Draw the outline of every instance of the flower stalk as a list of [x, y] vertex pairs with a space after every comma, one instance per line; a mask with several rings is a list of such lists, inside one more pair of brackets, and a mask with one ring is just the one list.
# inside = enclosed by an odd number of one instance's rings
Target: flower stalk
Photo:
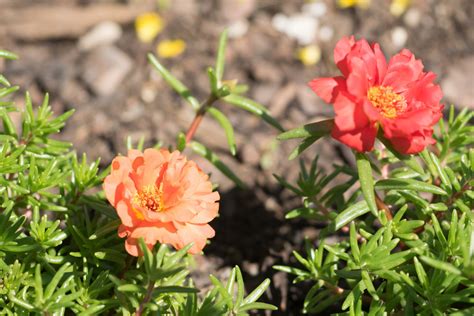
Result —
[[153, 291], [154, 289], [154, 282], [152, 281], [150, 281], [147, 288], [145, 296], [143, 300], [140, 304], [136, 311], [135, 315], [137, 316], [141, 316], [144, 310], [144, 306], [151, 300]]
[[199, 126], [202, 121], [203, 118], [209, 108], [212, 107], [213, 103], [218, 100], [218, 98], [215, 94], [211, 93], [204, 103], [200, 106], [193, 120], [186, 133], [185, 139], [187, 144], [191, 141]]

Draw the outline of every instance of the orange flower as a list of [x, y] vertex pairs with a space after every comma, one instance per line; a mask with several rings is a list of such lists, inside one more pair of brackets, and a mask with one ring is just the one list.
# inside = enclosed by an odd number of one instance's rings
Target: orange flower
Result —
[[169, 244], [179, 250], [193, 241], [193, 245], [189, 252], [193, 254], [199, 253], [204, 247], [208, 238], [212, 238], [215, 233], [208, 223], [217, 216], [219, 205], [219, 192], [212, 192], [212, 185], [207, 176], [193, 161], [189, 161], [178, 151], [170, 152], [164, 149], [146, 149], [143, 153], [137, 150], [130, 150], [127, 156], [119, 156], [114, 159], [111, 166], [111, 174], [105, 178], [103, 187], [108, 200], [115, 208], [122, 222], [118, 233], [120, 237], [127, 237], [125, 247], [128, 253], [134, 256], [139, 255], [138, 239], [142, 237], [150, 250], [157, 242]]

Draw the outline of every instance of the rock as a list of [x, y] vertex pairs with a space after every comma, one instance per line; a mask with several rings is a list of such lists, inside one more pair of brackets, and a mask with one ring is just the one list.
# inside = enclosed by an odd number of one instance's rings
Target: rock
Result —
[[110, 95], [112, 93], [117, 90], [120, 84], [132, 67], [132, 60], [122, 51], [114, 46], [102, 46], [92, 51], [86, 58], [83, 68], [82, 78], [87, 84], [97, 95], [102, 96]]
[[323, 2], [315, 2], [311, 3], [308, 3], [304, 5], [303, 4], [302, 11], [316, 18], [320, 18], [324, 16], [326, 14], [327, 10], [327, 5]]
[[288, 115], [291, 122], [297, 122], [298, 125], [305, 124], [308, 122], [308, 117], [299, 109], [295, 107], [296, 108], [291, 108]]
[[241, 154], [242, 152], [242, 158], [244, 162], [254, 166], [258, 165], [260, 161], [260, 154], [255, 145], [256, 144], [250, 143], [245, 143], [244, 145], [243, 143]]
[[244, 19], [251, 15], [254, 11], [256, 3], [256, 0], [220, 0], [219, 6], [223, 16], [226, 20], [231, 21], [236, 21]]
[[75, 75], [74, 70], [68, 63], [73, 63], [77, 61], [72, 58], [61, 59], [59, 58], [54, 61], [50, 61], [44, 64], [44, 70], [38, 80], [40, 84], [44, 89], [50, 93], [58, 94], [62, 93], [62, 88], [63, 90], [65, 84], [73, 79]]
[[277, 84], [258, 84], [260, 85], [255, 85], [252, 92], [253, 98], [260, 103], [264, 105], [267, 105], [271, 100], [274, 94], [276, 93], [280, 86]]
[[60, 91], [61, 96], [66, 102], [70, 103], [74, 106], [85, 103], [90, 100], [90, 96], [86, 89], [76, 80], [73, 79], [65, 81]]
[[274, 286], [280, 290], [281, 300], [279, 307], [279, 311], [280, 309], [284, 314], [287, 310], [288, 290], [288, 285], [289, 283], [288, 278], [288, 274], [284, 272], [280, 271], [275, 273], [274, 273], [272, 277], [272, 282], [273, 286]]
[[299, 85], [296, 94], [298, 102], [304, 113], [311, 116], [323, 112], [324, 107], [318, 97], [308, 86], [304, 85]]
[[292, 38], [296, 39], [300, 45], [307, 45], [314, 41], [316, 37], [318, 29], [318, 20], [314, 17], [310, 15], [306, 14], [298, 14], [290, 16], [287, 16], [283, 14], [276, 14], [272, 20], [272, 24], [274, 28]]
[[322, 26], [319, 31], [318, 36], [319, 40], [326, 42], [330, 41], [333, 38], [334, 34], [334, 29], [329, 26]]
[[176, 0], [172, 1], [168, 1], [170, 2], [170, 8], [166, 8], [174, 15], [184, 19], [191, 19], [195, 17], [199, 14], [200, 10], [199, 5], [196, 0]]
[[243, 19], [235, 22], [231, 24], [228, 28], [228, 37], [231, 38], [239, 38], [243, 36], [247, 33], [249, 26], [249, 24], [247, 20]]
[[270, 111], [274, 117], [279, 117], [284, 114], [288, 106], [296, 96], [296, 84], [290, 83], [285, 86], [277, 90], [272, 99], [269, 107]]
[[257, 276], [259, 273], [259, 267], [258, 263], [251, 262], [247, 261], [244, 261], [243, 264], [243, 269], [251, 276]]
[[147, 83], [144, 83], [142, 88], [141, 91], [141, 99], [146, 103], [150, 103], [154, 101], [156, 99], [157, 95], [157, 90], [155, 86], [150, 82], [145, 82]]
[[99, 46], [107, 45], [111, 45], [115, 43], [122, 35], [122, 30], [119, 24], [114, 22], [109, 21], [105, 21], [96, 25], [87, 33], [80, 38], [78, 44], [78, 48], [83, 51], [88, 51]]
[[441, 85], [445, 98], [447, 99], [460, 109], [467, 107], [474, 110], [474, 87], [472, 74], [474, 73], [474, 55], [461, 59], [453, 63], [449, 68], [447, 75], [443, 81], [442, 79]]
[[145, 112], [145, 108], [143, 104], [138, 100], [134, 98], [130, 98], [126, 103], [126, 108], [121, 112], [120, 121], [126, 123], [131, 123], [137, 120], [143, 116], [144, 116]]
[[394, 46], [398, 49], [399, 49], [405, 46], [406, 43], [408, 38], [408, 34], [405, 28], [398, 26], [393, 29], [391, 33], [391, 39]]
[[[281, 207], [277, 201], [274, 197], [267, 197], [264, 202], [265, 209], [270, 211], [274, 211], [275, 212], [281, 209]], [[281, 226], [284, 227], [286, 226]]]
[[281, 82], [283, 78], [280, 70], [271, 63], [261, 59], [256, 59], [252, 61], [252, 70], [253, 74], [257, 80], [261, 81], [272, 82]]
[[412, 28], [415, 28], [419, 26], [421, 19], [421, 14], [419, 10], [415, 8], [412, 8], [408, 10], [404, 16], [404, 21], [406, 25]]
[[[137, 5], [127, 5], [108, 3], [97, 4], [86, 6], [61, 5], [57, 2], [55, 5], [49, 4], [37, 4], [25, 6], [24, 8], [18, 7], [7, 8], [0, 10], [0, 38], [7, 36], [24, 41], [35, 41], [53, 39], [76, 38], [80, 36], [93, 26], [102, 21], [112, 21], [123, 24], [132, 22], [136, 16], [152, 7], [148, 1], [135, 1]], [[189, 2], [189, 0], [182, 2]]]

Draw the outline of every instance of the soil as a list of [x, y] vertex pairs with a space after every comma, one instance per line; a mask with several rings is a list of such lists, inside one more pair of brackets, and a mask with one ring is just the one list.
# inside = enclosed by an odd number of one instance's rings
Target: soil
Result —
[[[107, 166], [115, 155], [126, 152], [127, 135], [136, 143], [143, 136], [147, 147], [160, 141], [165, 145], [174, 145], [177, 132], [186, 130], [194, 115], [191, 107], [182, 100], [154, 72], [146, 62], [146, 53], [154, 50], [157, 42], [166, 39], [183, 39], [187, 44], [185, 52], [178, 58], [161, 60], [173, 74], [184, 82], [198, 99], [203, 100], [208, 92], [206, 66], [213, 65], [219, 33], [226, 27], [242, 23], [249, 28], [243, 35], [234, 30], [234, 37], [229, 40], [226, 60], [225, 79], [235, 79], [249, 86], [248, 96], [267, 106], [286, 129], [332, 116], [332, 109], [310, 91], [306, 83], [317, 76], [332, 76], [338, 74], [332, 59], [332, 51], [338, 39], [351, 34], [379, 42], [389, 57], [405, 46], [422, 59], [426, 68], [436, 73], [445, 92], [445, 104], [455, 103], [458, 110], [464, 107], [474, 108], [474, 64], [474, 2], [470, 0], [413, 0], [409, 10], [397, 18], [389, 12], [390, 1], [373, 1], [368, 9], [340, 9], [333, 0], [318, 1], [325, 4], [326, 11], [318, 20], [320, 33], [310, 42], [319, 45], [323, 56], [316, 66], [304, 66], [295, 56], [300, 43], [273, 28], [272, 19], [277, 13], [289, 16], [301, 13], [304, 1], [242, 0], [197, 1], [193, 0], [159, 1], [170, 5], [159, 10], [167, 25], [152, 44], [139, 43], [134, 31], [133, 21], [136, 14], [156, 8], [156, 1], [133, 1], [37, 0], [33, 6], [28, 0], [0, 0], [0, 47], [15, 52], [22, 58], [18, 61], [0, 64], [0, 69], [11, 82], [29, 90], [35, 103], [40, 103], [45, 92], [49, 92], [52, 105], [57, 115], [73, 108], [77, 110], [60, 137], [72, 142], [79, 153], [86, 152], [90, 159], [101, 157], [102, 166]], [[272, 315], [300, 315], [307, 284], [293, 285], [287, 275], [272, 269], [272, 265], [293, 263], [291, 250], [301, 250], [305, 236], [316, 243], [320, 224], [301, 220], [284, 220], [285, 211], [301, 203], [296, 197], [278, 185], [272, 173], [283, 175], [290, 181], [294, 181], [298, 173], [297, 162], [286, 160], [295, 143], [279, 143], [274, 139], [278, 132], [251, 115], [227, 104], [219, 103], [218, 107], [227, 114], [235, 127], [238, 151], [236, 157], [229, 155], [225, 137], [217, 123], [206, 117], [195, 138], [212, 148], [249, 186], [246, 190], [239, 189], [202, 158], [188, 153], [203, 169], [212, 173], [212, 181], [220, 185], [221, 201], [220, 217], [212, 223], [217, 235], [205, 250], [205, 256], [196, 257], [195, 279], [198, 286], [209, 286], [207, 275], [211, 273], [222, 278], [227, 277], [232, 266], [240, 265], [249, 289], [268, 277], [273, 281], [265, 299], [281, 308]], [[302, 157], [307, 162], [319, 154], [321, 168], [330, 171], [334, 163], [353, 164], [348, 150], [327, 138], [310, 148]], [[113, 21], [123, 30], [115, 42], [86, 50], [80, 49], [79, 40], [100, 21]], [[24, 103], [18, 93], [18, 104]]]

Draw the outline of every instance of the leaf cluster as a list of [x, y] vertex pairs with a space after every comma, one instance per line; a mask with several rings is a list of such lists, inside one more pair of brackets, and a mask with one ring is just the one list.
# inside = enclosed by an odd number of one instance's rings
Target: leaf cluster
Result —
[[[281, 177], [276, 176], [280, 183], [303, 199], [303, 206], [288, 212], [287, 218], [302, 217], [324, 223], [325, 227], [320, 233], [320, 240], [306, 242], [306, 256], [294, 251], [295, 266], [276, 266], [274, 268], [295, 275], [294, 283], [308, 282], [313, 285], [306, 295], [303, 307], [303, 313], [366, 315], [378, 315], [403, 313], [409, 315], [471, 315], [474, 311], [474, 215], [472, 211], [474, 207], [474, 128], [469, 124], [474, 114], [466, 109], [456, 115], [452, 106], [448, 119], [440, 122], [436, 145], [417, 155], [409, 156], [400, 155], [387, 143], [379, 150], [369, 154], [355, 153], [356, 170], [349, 170], [344, 166], [334, 166], [334, 171], [327, 175], [317, 168], [317, 156], [308, 171], [302, 162], [299, 179], [296, 184], [291, 184]], [[311, 140], [319, 138], [327, 121], [307, 125], [281, 134], [279, 139], [303, 138], [297, 154]]]
[[[40, 106], [34, 106], [30, 97], [26, 92], [22, 111], [12, 100], [12, 95], [20, 88], [11, 85], [5, 77], [0, 75], [0, 240], [0, 315], [27, 315], [32, 314], [55, 315], [74, 314], [83, 315], [116, 314], [129, 315], [246, 315], [252, 309], [276, 309], [271, 305], [257, 302], [268, 286], [268, 279], [244, 298], [245, 288], [239, 268], [234, 268], [223, 292], [223, 284], [211, 275], [213, 286], [207, 293], [201, 293], [194, 285], [189, 275], [191, 258], [187, 253], [188, 247], [176, 252], [163, 245], [150, 250], [140, 240], [143, 256], [137, 259], [128, 255], [124, 248], [124, 242], [116, 235], [120, 222], [115, 211], [105, 200], [103, 193], [99, 188], [108, 170], [99, 170], [100, 160], [89, 162], [85, 154], [79, 158], [67, 142], [58, 141], [55, 135], [63, 128], [73, 111], [54, 117], [47, 94]], [[17, 59], [14, 54], [0, 50], [0, 58]], [[21, 117], [21, 122], [15, 124], [14, 116]], [[217, 74], [222, 72], [222, 68], [216, 67]]]

